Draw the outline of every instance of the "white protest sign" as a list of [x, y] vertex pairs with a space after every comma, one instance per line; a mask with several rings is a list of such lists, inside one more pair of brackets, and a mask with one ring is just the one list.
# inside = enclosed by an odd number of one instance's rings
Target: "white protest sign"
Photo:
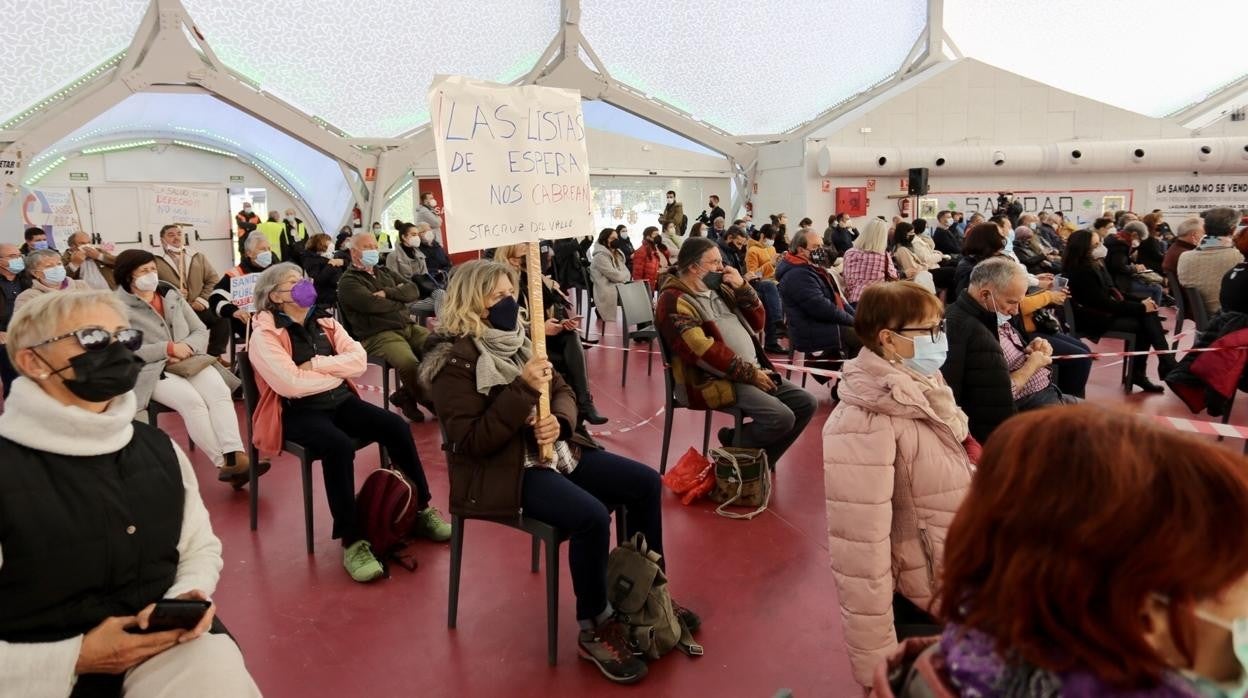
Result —
[[1160, 209], [1167, 215], [1183, 216], [1198, 215], [1208, 209], [1218, 207], [1230, 207], [1239, 210], [1248, 210], [1248, 175], [1212, 176], [1193, 177], [1180, 176], [1150, 179], [1148, 199], [1152, 208]]
[[174, 223], [205, 229], [209, 229], [216, 223], [218, 195], [217, 191], [178, 186], [152, 185], [152, 197], [149, 203], [148, 221], [153, 224], [164, 225]]
[[471, 251], [523, 242], [579, 236], [593, 232], [588, 162], [580, 95], [578, 91], [536, 86], [507, 86], [455, 76], [437, 76], [430, 90], [430, 103], [441, 182], [447, 249], [451, 252]]
[[254, 286], [260, 274], [247, 274], [231, 277], [230, 289], [231, 297], [231, 303], [240, 309], [249, 312], [254, 312]]

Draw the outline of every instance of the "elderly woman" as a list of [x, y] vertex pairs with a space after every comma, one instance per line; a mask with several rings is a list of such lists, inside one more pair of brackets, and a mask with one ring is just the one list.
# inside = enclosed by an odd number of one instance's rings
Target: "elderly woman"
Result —
[[308, 239], [301, 262], [304, 271], [313, 282], [317, 293], [316, 306], [331, 310], [337, 304], [337, 286], [351, 255], [346, 252], [334, 253], [330, 236], [325, 233], [317, 233]]
[[1243, 696], [1248, 678], [1244, 665], [1243, 618], [1248, 615], [1248, 460], [1237, 454], [1130, 414], [1083, 405], [1021, 414], [1002, 425], [985, 448], [976, 477], [948, 531], [941, 584], [942, 615], [948, 624], [940, 638], [914, 639], [878, 673], [877, 696], [895, 695], [883, 679], [890, 673], [905, 677], [905, 665], [927, 647], [920, 663], [944, 668], [939, 672], [920, 670], [902, 696], [1045, 696], [1181, 698]]
[[14, 301], [14, 312], [24, 304], [49, 292], [68, 290], [88, 290], [90, 286], [84, 281], [67, 278], [67, 270], [63, 265], [61, 255], [54, 250], [46, 249], [37, 249], [28, 254], [25, 259], [25, 268], [30, 278], [31, 286], [19, 294]]
[[[432, 395], [444, 428], [451, 478], [451, 509], [456, 515], [535, 518], [569, 533], [569, 562], [581, 631], [578, 638], [580, 656], [594, 663], [608, 679], [622, 683], [636, 682], [646, 675], [646, 665], [632, 654], [624, 625], [615, 618], [606, 590], [611, 508], [626, 506], [628, 534], [643, 533], [652, 551], [663, 552], [659, 474], [647, 466], [593, 447], [574, 434], [578, 411], [573, 393], [544, 356], [534, 354], [519, 318], [516, 271], [502, 263], [477, 259], [460, 266], [451, 280], [438, 334], [430, 337], [420, 371], [423, 388]], [[539, 420], [534, 416], [541, 389], [550, 383], [550, 413]], [[694, 615], [678, 607], [677, 612], [691, 630], [698, 624]], [[541, 446], [551, 446], [554, 455], [550, 461], [539, 456]]]
[[435, 315], [443, 300], [445, 293], [441, 286], [431, 273], [424, 253], [421, 249], [422, 239], [425, 233], [431, 230], [427, 223], [418, 224], [406, 223], [396, 220], [395, 227], [400, 243], [386, 259], [385, 266], [395, 272], [404, 279], [412, 281], [420, 288], [422, 298], [408, 306], [412, 314], [423, 313], [431, 313]]
[[966, 445], [975, 450], [967, 420], [940, 371], [948, 350], [941, 301], [916, 283], [905, 281], [866, 288], [855, 312], [854, 329], [866, 349], [845, 364], [839, 392], [841, 400], [823, 427], [823, 453], [831, 559], [853, 675], [865, 687], [871, 684], [874, 668], [898, 645], [893, 626], [934, 623], [928, 616], [938, 587], [946, 532], [971, 481], [972, 467]]
[[450, 539], [450, 527], [431, 504], [432, 496], [408, 425], [400, 416], [360, 399], [350, 381], [362, 375], [368, 366], [365, 350], [325, 310], [315, 307], [316, 289], [295, 264], [281, 263], [263, 272], [255, 286], [256, 312], [248, 352], [260, 394], [253, 425], [253, 441], [262, 454], [280, 453], [284, 441], [293, 441], [320, 455], [326, 493], [333, 521], [333, 537], [343, 541], [345, 569], [356, 582], [367, 583], [385, 574], [359, 527], [355, 503], [354, 467], [357, 440], [375, 442], [384, 447], [394, 465], [416, 488], [418, 517], [413, 533], [440, 542]]
[[[239, 425], [229, 387], [216, 359], [206, 354], [208, 331], [189, 304], [173, 286], [159, 281], [155, 256], [146, 250], [130, 249], [118, 255], [115, 267], [117, 294], [126, 308], [130, 324], [144, 333], [144, 343], [135, 352], [146, 363], [135, 388], [137, 408], [143, 411], [152, 400], [180, 413], [191, 440], [202, 448], [218, 469], [218, 479], [240, 489], [248, 480], [250, 462], [239, 432]], [[269, 467], [260, 465], [262, 472]]]
[[143, 344], [142, 332], [131, 328], [119, 299], [105, 290], [45, 294], [25, 304], [8, 325], [8, 355], [21, 374], [0, 421], [0, 585], [5, 589], [0, 614], [0, 683], [6, 696], [42, 696], [260, 696], [239, 651], [215, 617], [212, 605], [193, 629], [134, 634], [134, 628], [147, 629], [154, 603], [166, 598], [210, 600], [222, 567], [221, 549], [200, 496], [191, 462], [168, 437], [153, 427], [133, 422], [136, 405], [133, 389], [143, 363], [133, 352]]
[[590, 275], [594, 285], [594, 303], [601, 321], [606, 322], [614, 322], [617, 316], [618, 285], [629, 282], [632, 278], [627, 258], [620, 248], [620, 237], [615, 229], [605, 228], [600, 232], [591, 260]]
[[854, 243], [853, 247], [844, 254], [842, 272], [848, 300], [856, 304], [865, 288], [876, 283], [898, 279], [898, 275], [891, 256], [887, 253], [888, 239], [888, 226], [885, 221], [875, 218], [870, 220]]
[[231, 319], [236, 339], [245, 336], [245, 328], [250, 320], [251, 312], [247, 307], [240, 308], [234, 302], [231, 290], [233, 280], [247, 275], [260, 273], [274, 262], [274, 256], [270, 242], [262, 231], [250, 231], [242, 241], [242, 258], [239, 264], [225, 272], [215, 287], [210, 297], [210, 304], [218, 316]]

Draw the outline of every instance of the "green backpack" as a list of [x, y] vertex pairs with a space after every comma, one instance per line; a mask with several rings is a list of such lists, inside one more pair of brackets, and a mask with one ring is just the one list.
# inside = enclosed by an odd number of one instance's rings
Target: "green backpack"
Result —
[[637, 652], [649, 660], [657, 659], [677, 646], [690, 657], [703, 655], [703, 647], [695, 642], [689, 629], [674, 611], [665, 574], [658, 564], [661, 559], [659, 554], [650, 550], [643, 535], [637, 532], [633, 538], [614, 549], [609, 556], [607, 582], [608, 595], [619, 619], [629, 628], [630, 642]]

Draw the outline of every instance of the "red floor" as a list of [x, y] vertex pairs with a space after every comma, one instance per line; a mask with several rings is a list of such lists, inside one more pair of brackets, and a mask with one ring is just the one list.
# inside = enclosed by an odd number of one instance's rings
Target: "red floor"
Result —
[[[316, 478], [316, 555], [305, 554], [297, 465], [284, 456], [264, 478], [259, 532], [248, 530], [246, 496], [217, 483], [210, 465], [197, 453], [194, 457], [216, 531], [224, 543], [225, 567], [216, 597], [222, 615], [244, 649], [250, 669], [267, 696], [485, 696], [616, 695], [632, 689], [611, 685], [576, 655], [573, 597], [565, 563], [561, 585], [559, 665], [546, 665], [543, 575], [528, 572], [529, 541], [517, 531], [478, 522], [467, 528], [458, 630], [446, 628], [449, 549], [442, 545], [418, 544], [419, 568], [414, 574], [397, 568], [393, 577], [367, 586], [352, 582], [341, 567], [341, 547], [329, 538], [329, 519], [318, 474]], [[652, 666], [643, 688], [650, 695], [774, 696], [780, 688], [791, 688], [795, 696], [858, 696], [844, 653], [835, 589], [828, 565], [819, 432], [829, 410], [828, 390], [810, 383], [824, 402], [811, 424], [781, 464], [770, 511], [750, 522], [718, 518], [709, 503], [688, 507], [665, 493], [665, 540], [674, 595], [702, 615], [705, 656], [693, 660], [675, 652]], [[627, 432], [620, 431], [654, 415], [662, 403], [661, 366], [647, 379], [644, 353], [631, 356], [628, 390], [619, 388], [621, 351], [599, 346], [588, 353], [599, 410], [613, 418], [600, 440], [611, 449], [657, 467], [662, 417]], [[1173, 395], [1123, 397], [1114, 358], [1095, 367], [1088, 397], [1094, 402], [1141, 412], [1192, 417]], [[439, 506], [445, 508], [448, 477], [435, 423], [414, 425], [413, 431]], [[701, 439], [701, 416], [677, 411], [671, 460]], [[1248, 399], [1239, 400], [1232, 424], [1248, 424]], [[375, 465], [376, 451], [370, 448], [360, 459], [360, 477]], [[177, 417], [166, 417], [165, 425], [185, 444]], [[1228, 439], [1225, 447], [1240, 450], [1243, 442]], [[1120, 350], [1122, 344], [1106, 343], [1102, 351]], [[374, 370], [365, 382], [380, 383]]]

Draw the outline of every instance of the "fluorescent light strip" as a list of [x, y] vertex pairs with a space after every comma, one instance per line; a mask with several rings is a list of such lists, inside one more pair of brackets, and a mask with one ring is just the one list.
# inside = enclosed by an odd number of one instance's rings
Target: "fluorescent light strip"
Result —
[[103, 153], [123, 150], [150, 146], [157, 144], [157, 140], [152, 139], [145, 140], [133, 141], [83, 149], [80, 154], [86, 155]]
[[27, 186], [31, 186], [54, 169], [65, 162], [68, 158], [65, 156], [60, 156], [25, 180], [24, 183]]
[[180, 146], [199, 150], [227, 157], [235, 157], [235, 153], [191, 142], [179, 140], [172, 140], [173, 143]]
[[124, 58], [126, 52], [122, 51], [68, 85], [42, 100], [33, 106], [4, 123], [0, 125], [0, 131], [7, 130], [24, 121], [46, 107], [64, 99], [80, 88], [114, 67]]

